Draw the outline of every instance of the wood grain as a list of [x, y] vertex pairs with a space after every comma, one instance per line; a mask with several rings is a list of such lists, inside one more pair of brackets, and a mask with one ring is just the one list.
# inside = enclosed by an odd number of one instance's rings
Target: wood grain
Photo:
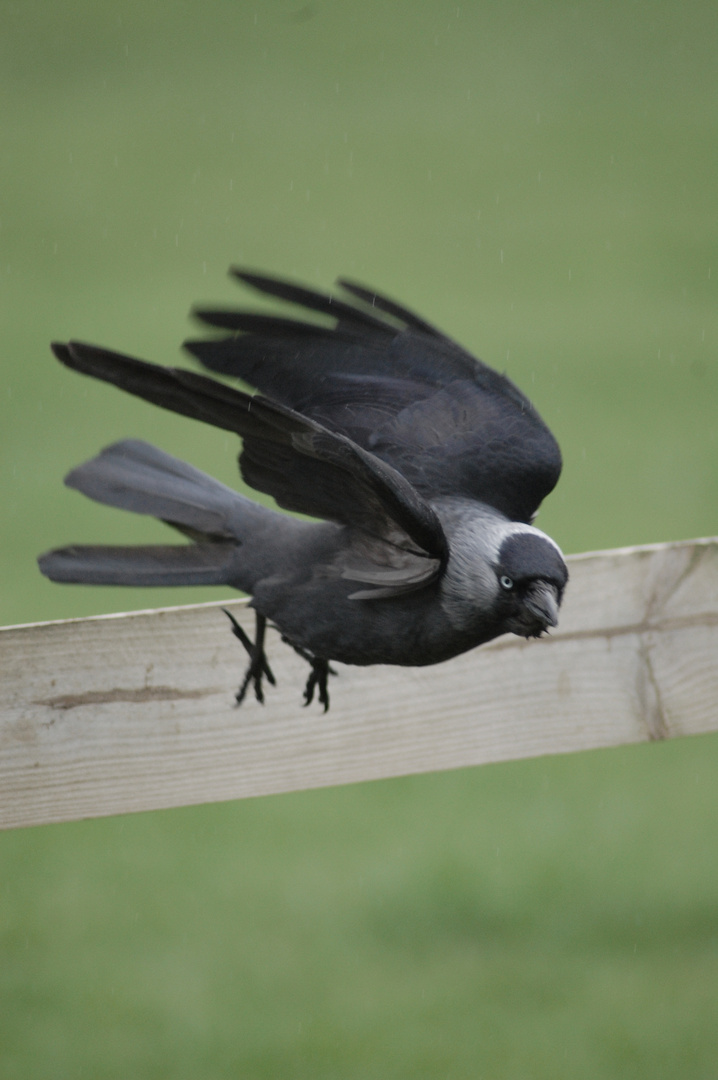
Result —
[[[538, 642], [506, 637], [440, 666], [412, 669], [339, 667], [331, 683], [332, 706], [328, 714], [301, 705], [307, 665], [272, 633], [267, 646], [279, 686], [268, 689], [265, 708], [250, 699], [238, 710], [232, 700], [245, 660], [218, 603], [0, 629], [0, 827], [14, 827], [271, 793], [706, 732], [718, 729], [718, 539], [583, 554], [569, 558], [571, 576], [558, 631]], [[242, 600], [226, 603], [251, 634], [254, 618]]]

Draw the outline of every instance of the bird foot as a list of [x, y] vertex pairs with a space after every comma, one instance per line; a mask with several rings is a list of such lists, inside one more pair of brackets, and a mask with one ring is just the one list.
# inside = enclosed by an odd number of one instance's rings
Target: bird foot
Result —
[[304, 703], [305, 707], [313, 701], [315, 689], [319, 703], [323, 705], [325, 713], [329, 707], [329, 698], [327, 682], [329, 675], [337, 675], [336, 671], [327, 660], [317, 657], [301, 647], [296, 645], [282, 634], [282, 641], [292, 647], [296, 653], [310, 665], [311, 671], [304, 692]]
[[[267, 623], [266, 617], [255, 611], [255, 638], [253, 642], [229, 610], [221, 608], [230, 620], [232, 633], [242, 644], [249, 656], [250, 660], [242, 682], [235, 696], [236, 704], [241, 705], [251, 684], [258, 703], [264, 704], [263, 678], [272, 685], [276, 685], [276, 680], [268, 662], [264, 648], [264, 641]], [[295, 645], [282, 635], [282, 641], [289, 645], [312, 667], [304, 691], [304, 706], [309, 705], [314, 699], [315, 693], [325, 712], [329, 709], [328, 676], [337, 674], [327, 660], [316, 657], [303, 648]]]
[[329, 697], [327, 683], [329, 674], [336, 674], [327, 661], [316, 657], [312, 657], [308, 660], [311, 665], [311, 671], [304, 692], [304, 704], [306, 708], [312, 701], [316, 689], [318, 700], [326, 712], [329, 707]]
[[255, 611], [255, 641], [253, 642], [229, 611], [223, 608], [224, 612], [230, 620], [232, 632], [244, 647], [250, 658], [242, 683], [234, 697], [238, 706], [243, 702], [250, 684], [252, 683], [256, 699], [259, 703], [264, 704], [264, 696], [262, 681], [265, 677], [272, 686], [276, 685], [276, 680], [268, 662], [264, 648], [264, 639], [266, 627], [266, 618]]

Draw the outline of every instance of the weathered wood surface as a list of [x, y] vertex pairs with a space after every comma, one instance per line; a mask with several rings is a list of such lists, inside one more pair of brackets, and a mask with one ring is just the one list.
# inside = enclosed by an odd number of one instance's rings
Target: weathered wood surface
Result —
[[[558, 631], [538, 642], [506, 637], [440, 666], [420, 669], [342, 667], [331, 683], [332, 706], [328, 713], [300, 706], [307, 665], [270, 632], [268, 648], [279, 686], [268, 689], [265, 708], [250, 699], [238, 710], [232, 699], [245, 658], [217, 604], [213, 604], [0, 629], [0, 826], [11, 827], [220, 800], [698, 733], [718, 729], [718, 539], [583, 554], [570, 559], [571, 576]], [[251, 633], [254, 616], [236, 599], [227, 604]]]

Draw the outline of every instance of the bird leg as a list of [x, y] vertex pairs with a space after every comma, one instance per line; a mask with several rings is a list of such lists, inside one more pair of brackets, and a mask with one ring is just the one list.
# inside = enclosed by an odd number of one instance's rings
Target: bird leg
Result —
[[276, 680], [268, 663], [264, 647], [264, 639], [266, 627], [266, 617], [255, 611], [255, 642], [252, 641], [230, 612], [223, 608], [231, 623], [232, 633], [242, 644], [248, 653], [250, 660], [241, 685], [235, 696], [238, 706], [244, 700], [250, 681], [253, 685], [255, 696], [259, 703], [264, 704], [264, 695], [262, 685], [262, 680], [265, 676], [271, 685], [276, 685]]

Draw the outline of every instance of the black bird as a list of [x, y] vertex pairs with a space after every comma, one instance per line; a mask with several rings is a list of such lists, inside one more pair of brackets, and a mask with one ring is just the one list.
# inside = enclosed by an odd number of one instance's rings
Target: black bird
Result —
[[116, 443], [70, 473], [65, 483], [97, 501], [160, 518], [193, 541], [184, 545], [123, 547], [72, 546], [48, 552], [38, 559], [41, 571], [54, 581], [125, 585], [226, 584], [250, 594], [257, 618], [255, 642], [232, 622], [251, 659], [236, 699], [241, 702], [250, 684], [261, 702], [263, 678], [274, 681], [263, 647], [268, 619], [312, 667], [304, 697], [328, 705], [327, 680], [331, 663], [425, 665], [440, 662], [508, 632], [534, 638], [555, 625], [568, 574], [559, 546], [531, 524], [540, 503], [560, 478], [561, 458], [557, 443], [531, 403], [506, 376], [498, 374], [411, 311], [359, 285], [340, 279], [343, 300], [271, 277], [236, 269], [231, 272], [248, 286], [314, 314], [312, 321], [239, 310], [196, 310], [199, 320], [230, 335], [186, 343], [186, 348], [209, 370], [244, 380], [263, 395], [251, 396], [195, 372], [158, 366], [79, 342], [51, 346], [60, 362], [158, 405], [241, 435], [240, 471], [247, 484], [275, 498], [280, 507], [322, 520], [302, 521], [260, 505], [162, 451], [135, 439]]

